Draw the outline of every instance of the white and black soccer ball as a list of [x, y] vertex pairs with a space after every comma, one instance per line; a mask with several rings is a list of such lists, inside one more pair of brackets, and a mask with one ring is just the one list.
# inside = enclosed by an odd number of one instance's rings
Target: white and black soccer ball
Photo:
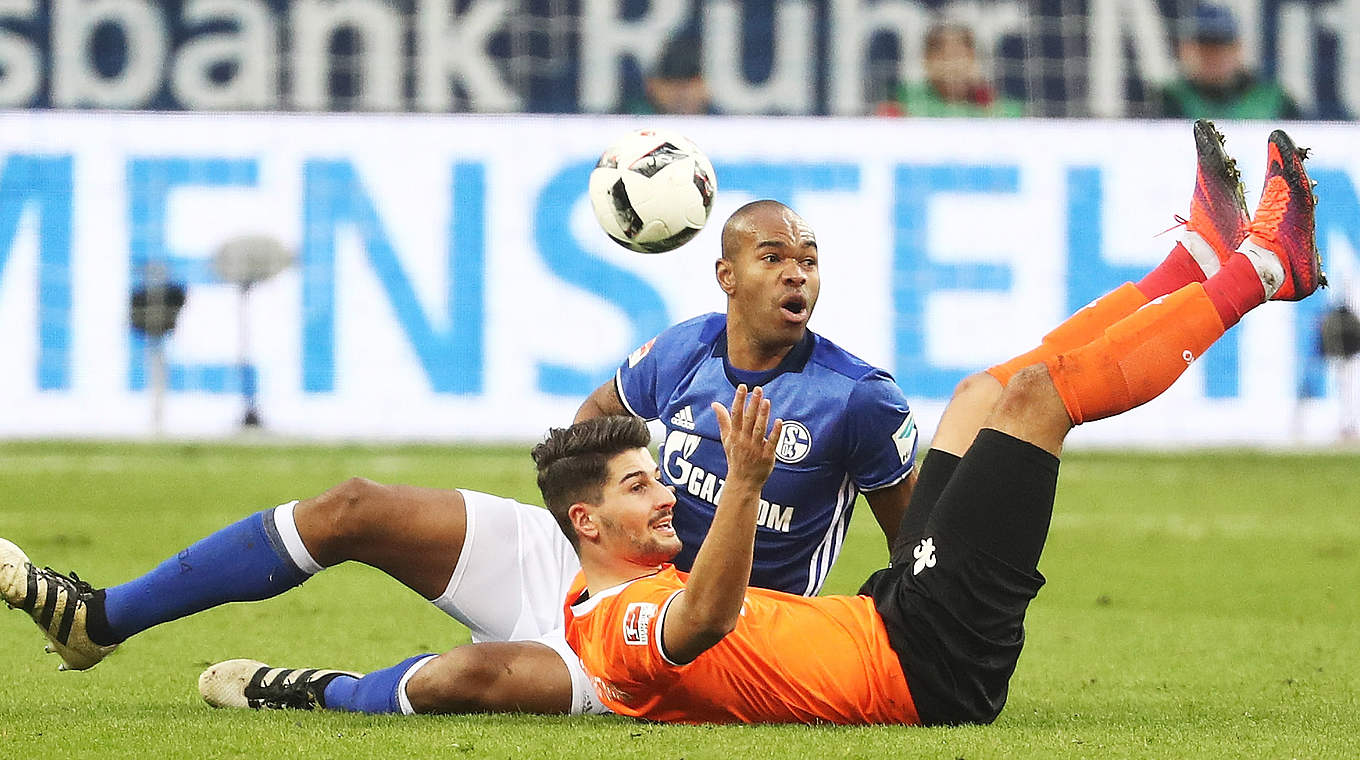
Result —
[[716, 190], [715, 172], [710, 161], [691, 140], [673, 131], [657, 129], [644, 129], [629, 134], [605, 151], [589, 178], [589, 196], [596, 218], [606, 233], [622, 246], [642, 253], [658, 253], [673, 250], [693, 238], [708, 220]]

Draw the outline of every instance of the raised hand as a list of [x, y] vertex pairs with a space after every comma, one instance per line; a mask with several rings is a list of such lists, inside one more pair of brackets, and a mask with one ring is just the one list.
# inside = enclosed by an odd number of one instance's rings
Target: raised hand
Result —
[[716, 414], [722, 443], [728, 463], [728, 471], [725, 488], [730, 487], [734, 481], [746, 485], [754, 485], [758, 491], [772, 472], [776, 446], [782, 431], [782, 420], [776, 419], [767, 436], [771, 407], [770, 401], [763, 396], [763, 389], [759, 387], [748, 393], [746, 386], [740, 383], [736, 390], [730, 410], [715, 401], [712, 406]]
[[745, 384], [738, 386], [730, 408], [714, 402], [721, 440], [728, 462], [728, 471], [710, 528], [696, 556], [684, 591], [668, 604], [662, 636], [666, 652], [673, 662], [686, 664], [723, 639], [739, 621], [750, 575], [760, 492], [773, 469], [775, 449], [783, 426], [778, 419], [767, 437], [771, 406], [759, 386], [749, 393]]

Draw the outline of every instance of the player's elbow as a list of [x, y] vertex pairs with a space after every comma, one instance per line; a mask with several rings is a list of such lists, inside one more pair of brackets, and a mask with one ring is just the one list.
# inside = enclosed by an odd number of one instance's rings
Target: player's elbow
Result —
[[600, 403], [596, 394], [589, 397], [585, 400], [579, 408], [573, 420], [573, 424], [588, 420], [611, 415], [622, 414], [622, 412], [611, 411], [605, 404]]
[[593, 401], [592, 397], [588, 397], [579, 407], [573, 419], [573, 425], [602, 415], [598, 405]]
[[578, 409], [573, 421], [575, 423], [602, 416], [623, 415], [628, 413], [619, 396], [613, 380], [609, 380], [596, 389], [586, 398]]

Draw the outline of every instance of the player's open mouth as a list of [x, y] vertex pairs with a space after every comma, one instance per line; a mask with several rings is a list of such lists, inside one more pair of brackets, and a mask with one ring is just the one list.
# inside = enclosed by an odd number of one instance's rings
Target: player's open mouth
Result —
[[809, 310], [807, 299], [800, 295], [792, 295], [782, 298], [779, 304], [781, 312], [786, 320], [803, 323], [807, 319]]
[[671, 514], [667, 515], [656, 520], [651, 525], [652, 529], [667, 535], [675, 535], [675, 531], [673, 527]]

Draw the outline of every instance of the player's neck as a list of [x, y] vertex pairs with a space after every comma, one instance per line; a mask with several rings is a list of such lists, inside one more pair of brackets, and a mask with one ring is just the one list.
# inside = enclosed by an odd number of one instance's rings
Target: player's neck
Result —
[[729, 315], [727, 338], [727, 359], [730, 365], [736, 369], [748, 371], [763, 371], [773, 369], [779, 365], [797, 343], [797, 341], [791, 342], [767, 343], [759, 340], [748, 330], [744, 329], [739, 321], [734, 321]]
[[660, 570], [660, 566], [642, 565], [619, 557], [601, 556], [588, 551], [583, 551], [580, 558], [583, 572], [585, 576], [587, 588], [592, 595], [609, 588], [623, 584], [633, 580], [653, 574]]
[[735, 369], [755, 372], [769, 370], [777, 367], [787, 354], [791, 347], [786, 346], [773, 351], [764, 350], [752, 351], [738, 351], [729, 346], [728, 361]]

